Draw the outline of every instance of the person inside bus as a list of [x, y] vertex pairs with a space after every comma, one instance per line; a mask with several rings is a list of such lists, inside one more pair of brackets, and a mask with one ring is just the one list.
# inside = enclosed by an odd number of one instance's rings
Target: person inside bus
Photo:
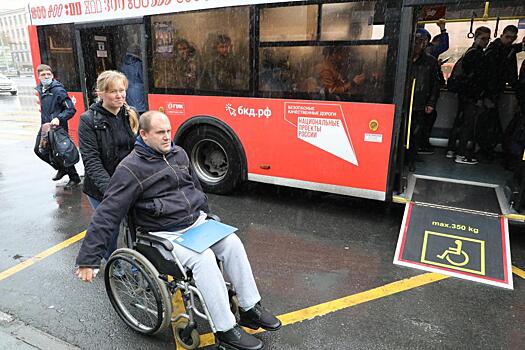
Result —
[[[96, 87], [98, 101], [90, 106], [81, 116], [78, 131], [80, 150], [85, 171], [83, 191], [87, 196], [91, 206], [94, 210], [100, 205], [111, 178], [118, 164], [132, 151], [138, 129], [138, 113], [126, 104], [127, 91], [129, 91], [128, 81], [125, 75], [116, 71], [104, 71], [97, 78]], [[104, 257], [106, 261], [117, 247], [118, 228], [114, 231], [109, 250]]]
[[415, 81], [415, 83], [412, 107], [411, 133], [409, 149], [407, 155], [409, 170], [412, 172], [416, 170], [415, 164], [417, 153], [424, 140], [425, 134], [425, 129], [430, 121], [440, 93], [440, 89], [439, 70], [437, 60], [432, 56], [427, 53], [425, 49], [428, 44], [428, 32], [422, 28], [418, 28], [415, 35], [414, 46], [412, 57], [412, 64], [410, 78], [410, 88]]
[[[442, 18], [443, 19], [438, 20], [437, 24], [440, 29], [441, 33], [432, 38], [428, 30], [425, 34], [428, 38], [429, 43], [426, 49], [426, 52], [438, 60], [440, 71], [440, 78], [441, 86], [445, 86], [445, 81], [441, 66], [442, 62], [439, 58], [440, 55], [449, 49], [449, 36], [446, 30], [446, 20]], [[423, 144], [418, 151], [418, 154], [424, 154], [428, 155], [434, 153], [434, 150], [430, 143], [431, 132], [436, 121], [438, 113], [435, 108], [432, 113], [429, 121], [426, 125], [424, 132]]]
[[[58, 81], [54, 79], [54, 75], [51, 66], [44, 64], [40, 64], [37, 68], [37, 74], [40, 82], [36, 88], [40, 100], [41, 118], [41, 127], [47, 123], [54, 125], [59, 125], [67, 131], [68, 129], [68, 120], [75, 116], [76, 110], [64, 86]], [[36, 139], [34, 150], [35, 154], [42, 160], [50, 165], [57, 171], [56, 175], [51, 179], [56, 182], [68, 174], [69, 180], [65, 188], [70, 188], [79, 184], [81, 180], [74, 165], [66, 168], [51, 163], [49, 151], [48, 148], [40, 150], [41, 132], [39, 129]]]
[[[478, 124], [478, 142], [480, 147], [480, 151], [478, 155], [482, 161], [491, 162], [494, 158], [494, 147], [501, 141], [502, 133], [500, 120], [498, 110], [500, 96], [506, 88], [507, 83], [513, 85], [517, 78], [517, 63], [516, 54], [524, 49], [522, 43], [515, 45], [512, 43], [517, 39], [518, 33], [518, 29], [515, 25], [510, 25], [505, 27], [501, 35], [488, 46], [484, 54], [485, 70], [487, 74], [486, 85], [486, 92], [484, 98], [484, 105], [487, 111], [481, 115]], [[525, 42], [525, 38], [521, 42]]]
[[439, 34], [432, 38], [429, 32], [427, 30], [427, 34], [425, 34], [428, 38], [429, 43], [426, 49], [427, 53], [434, 57], [434, 58], [438, 59], [441, 54], [445, 52], [449, 49], [449, 36], [446, 30], [446, 20], [443, 18], [438, 20], [437, 25], [440, 29], [440, 34]]
[[140, 56], [140, 46], [136, 44], [132, 44], [128, 49], [120, 70], [126, 77], [128, 81], [128, 87], [126, 93], [126, 101], [128, 105], [134, 107], [140, 115], [146, 111], [146, 99], [144, 87], [143, 68], [142, 60]]
[[352, 90], [364, 83], [366, 78], [364, 73], [357, 74], [350, 79], [347, 78], [348, 73], [347, 69], [348, 57], [348, 49], [340, 46], [329, 46], [322, 49], [324, 58], [317, 68], [320, 82], [325, 96], [329, 99], [344, 100], [348, 100], [352, 92]]
[[229, 91], [239, 89], [238, 78], [240, 73], [239, 68], [239, 64], [232, 52], [232, 41], [230, 37], [223, 34], [219, 34], [216, 39], [213, 45], [212, 56], [209, 57], [205, 65], [203, 74], [200, 85], [201, 89], [220, 90]]
[[273, 51], [265, 50], [263, 54], [262, 64], [262, 68], [259, 76], [260, 80], [260, 90], [271, 94], [268, 96], [277, 96], [274, 94], [272, 95], [272, 92], [282, 95], [282, 93], [291, 92], [295, 90], [295, 87], [292, 81], [290, 62], [288, 57], [276, 57]]
[[483, 103], [483, 97], [485, 93], [486, 81], [486, 73], [484, 59], [484, 51], [490, 41], [491, 30], [488, 27], [482, 26], [476, 29], [474, 33], [474, 43], [464, 54], [457, 64], [461, 64], [461, 73], [464, 87], [458, 94], [458, 103], [461, 107], [462, 113], [461, 123], [457, 125], [459, 137], [459, 144], [455, 158], [456, 163], [476, 165], [478, 162], [474, 156], [476, 141], [476, 126], [479, 117], [484, 110]]
[[[102, 202], [95, 211], [76, 260], [78, 268], [76, 274], [83, 281], [92, 282], [94, 269], [100, 267], [100, 261], [111, 242], [113, 233], [133, 206], [135, 214], [135, 224], [150, 232], [160, 231], [175, 238], [187, 230], [204, 223], [210, 210], [206, 196], [184, 150], [172, 143], [170, 122], [166, 115], [158, 111], [149, 111], [141, 116], [139, 126], [139, 135], [136, 140], [133, 152], [120, 163], [110, 181]], [[200, 254], [180, 245], [173, 238], [174, 253], [184, 266], [191, 270], [197, 287], [201, 292], [217, 330], [216, 338], [225, 348], [253, 350], [263, 349], [263, 343], [257, 338], [243, 330], [240, 326], [256, 329], [261, 328], [271, 331], [279, 330], [281, 322], [272, 314], [261, 306], [261, 300], [245, 249], [238, 236], [232, 233]], [[238, 324], [230, 309], [228, 292], [216, 259], [223, 261], [225, 270], [235, 288], [240, 308], [240, 318]], [[160, 203], [162, 208], [155, 207]]]
[[174, 87], [183, 88], [195, 89], [198, 81], [199, 67], [200, 69], [199, 59], [196, 48], [185, 39], [182, 38], [176, 41], [175, 46], [176, 50], [175, 57]]

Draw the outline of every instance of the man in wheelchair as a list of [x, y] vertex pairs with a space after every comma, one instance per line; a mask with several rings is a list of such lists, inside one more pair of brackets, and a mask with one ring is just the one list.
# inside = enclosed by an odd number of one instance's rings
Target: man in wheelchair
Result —
[[[171, 143], [171, 125], [166, 115], [157, 111], [148, 111], [140, 117], [139, 135], [136, 140], [134, 151], [122, 161], [116, 170], [105, 193], [103, 201], [94, 213], [76, 261], [78, 268], [76, 274], [82, 281], [91, 282], [111, 240], [112, 234], [133, 206], [135, 214], [135, 225], [149, 232], [173, 233], [174, 237], [191, 227], [203, 223], [209, 211], [207, 197], [203, 192], [195, 173], [192, 169], [187, 155], [183, 149]], [[197, 287], [200, 291], [216, 329], [216, 339], [225, 348], [254, 350], [263, 348], [263, 343], [257, 338], [245, 332], [239, 325], [255, 329], [261, 328], [272, 331], [279, 329], [282, 323], [273, 315], [260, 305], [261, 300], [244, 247], [237, 235], [230, 234], [203, 252], [197, 253], [174, 242], [173, 251], [184, 267], [191, 270]], [[238, 300], [240, 319], [238, 325], [235, 317], [230, 310], [229, 297], [223, 276], [217, 264], [216, 258], [223, 262], [225, 270], [236, 290]]]

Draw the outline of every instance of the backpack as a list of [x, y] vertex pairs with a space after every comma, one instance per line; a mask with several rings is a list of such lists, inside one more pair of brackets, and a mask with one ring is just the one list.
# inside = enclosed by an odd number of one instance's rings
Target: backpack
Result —
[[51, 148], [50, 156], [50, 160], [52, 164], [58, 167], [64, 167], [66, 168], [74, 165], [79, 162], [79, 153], [77, 148], [69, 136], [67, 131], [63, 127], [57, 126], [53, 126], [49, 131], [48, 136], [49, 140], [49, 144]]
[[469, 82], [471, 75], [466, 74], [463, 69], [463, 61], [466, 54], [470, 49], [465, 52], [465, 53], [456, 63], [453, 68], [450, 76], [447, 81], [447, 87], [449, 91], [456, 93], [460, 93], [465, 91], [469, 89]]

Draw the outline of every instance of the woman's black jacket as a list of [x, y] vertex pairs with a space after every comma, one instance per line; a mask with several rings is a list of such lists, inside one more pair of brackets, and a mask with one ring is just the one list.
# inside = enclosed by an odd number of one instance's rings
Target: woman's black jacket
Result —
[[[101, 102], [91, 105], [89, 109], [81, 115], [78, 131], [80, 150], [85, 171], [83, 190], [89, 196], [101, 201], [110, 179], [121, 159], [118, 158], [114, 143], [114, 133], [108, 118], [114, 118], [113, 114], [102, 107]], [[132, 150], [136, 135], [134, 135], [129, 124], [129, 117], [127, 112], [123, 106], [119, 112], [125, 123], [127, 131], [129, 135], [130, 151]]]

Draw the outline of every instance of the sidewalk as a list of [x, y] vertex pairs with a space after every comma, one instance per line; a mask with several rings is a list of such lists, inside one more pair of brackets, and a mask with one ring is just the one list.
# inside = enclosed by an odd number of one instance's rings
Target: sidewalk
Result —
[[0, 311], [0, 350], [75, 350], [79, 348], [63, 341], [39, 330], [14, 319], [13, 317]]

